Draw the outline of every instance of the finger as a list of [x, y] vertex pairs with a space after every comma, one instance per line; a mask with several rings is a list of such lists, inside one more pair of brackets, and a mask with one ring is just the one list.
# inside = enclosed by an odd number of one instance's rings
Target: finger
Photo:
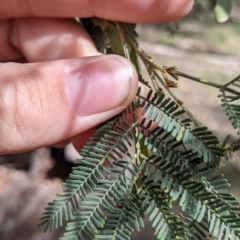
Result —
[[136, 93], [137, 83], [137, 74], [134, 68], [126, 59], [116, 56], [109, 55], [79, 59], [57, 61], [31, 64], [24, 64], [10, 63], [0, 64], [0, 143], [0, 153], [20, 152], [44, 146], [52, 145], [58, 142], [63, 141], [89, 129], [121, 112], [132, 100]]
[[[0, 40], [0, 61], [9, 61], [7, 60], [19, 61], [19, 59], [23, 58], [30, 62], [37, 62], [80, 57], [99, 55], [99, 54], [91, 38], [82, 27], [73, 20], [67, 19], [58, 19], [36, 18], [22, 18], [24, 19], [10, 20], [4, 20], [0, 21], [0, 33], [1, 31]], [[65, 146], [72, 141], [69, 139], [55, 144], [54, 147], [61, 148]], [[79, 142], [83, 142], [81, 139]]]
[[71, 141], [70, 139], [69, 139], [66, 140], [55, 144], [51, 147], [58, 148], [63, 148], [72, 142]]
[[73, 20], [69, 19], [54, 19], [32, 18], [22, 18], [24, 19], [10, 20], [6, 20], [0, 21], [0, 61], [16, 61], [23, 57], [29, 62], [36, 62], [49, 61], [61, 59], [83, 57], [88, 56], [99, 55], [99, 54], [91, 38], [81, 26]]
[[15, 61], [21, 58], [22, 58], [23, 55], [22, 55], [21, 51], [11, 44], [10, 38], [11, 32], [13, 25], [11, 20], [1, 20], [0, 23], [0, 33], [1, 31], [0, 38], [0, 62], [7, 61]]
[[[89, 140], [89, 138], [93, 136], [96, 131], [96, 127], [94, 127], [72, 138], [71, 141], [75, 149], [79, 152], [85, 145]], [[141, 107], [137, 109], [137, 117], [139, 122], [141, 122], [144, 117], [145, 119], [145, 126], [148, 125], [149, 121], [146, 116], [148, 115], [149, 111], [143, 115], [143, 108]], [[141, 87], [141, 96], [145, 97], [146, 98], [149, 92], [149, 88], [140, 82], [139, 81], [138, 86]], [[155, 129], [158, 125], [157, 123], [153, 122], [149, 128], [149, 130], [151, 130]], [[130, 113], [128, 117], [128, 121], [129, 125], [131, 125], [133, 120], [132, 114]], [[147, 131], [144, 131], [144, 134], [148, 135]]]
[[73, 17], [77, 16], [82, 17], [90, 17], [95, 16], [107, 19], [130, 22], [165, 22], [177, 20], [189, 12], [193, 4], [194, 0], [146, 0], [142, 1], [138, 0], [98, 0], [50, 0], [21, 0], [23, 1], [15, 0], [10, 1], [8, 0], [1, 0], [1, 19], [20, 17]]
[[80, 151], [85, 145], [89, 140], [89, 138], [93, 136], [96, 131], [96, 127], [95, 127], [93, 128], [92, 128], [78, 135], [73, 137], [71, 140], [72, 143], [74, 147], [77, 151]]

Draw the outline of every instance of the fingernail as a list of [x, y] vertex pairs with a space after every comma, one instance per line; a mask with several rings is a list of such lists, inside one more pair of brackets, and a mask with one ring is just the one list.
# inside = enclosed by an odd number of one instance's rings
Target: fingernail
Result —
[[108, 58], [104, 59], [98, 60], [97, 61], [85, 64], [81, 64], [73, 70], [67, 73], [67, 79], [66, 86], [67, 96], [69, 100], [71, 106], [75, 114], [81, 116], [86, 116], [95, 114], [107, 111], [116, 108], [121, 107], [129, 95], [130, 89], [131, 80], [133, 76], [133, 70], [131, 66], [126, 62], [119, 60], [115, 58]]

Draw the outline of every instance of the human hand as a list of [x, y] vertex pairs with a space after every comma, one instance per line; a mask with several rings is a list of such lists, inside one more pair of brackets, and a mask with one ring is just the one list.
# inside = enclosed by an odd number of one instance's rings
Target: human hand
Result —
[[80, 0], [25, 0], [21, 1], [15, 0], [2, 0], [0, 8], [0, 101], [0, 154], [15, 153], [29, 150], [44, 146], [53, 145], [70, 139], [78, 147], [92, 132], [93, 127], [121, 112], [134, 98], [138, 83], [137, 74], [133, 66], [125, 59], [115, 55], [104, 56], [98, 53], [90, 37], [79, 25], [69, 18], [76, 16], [83, 17], [89, 17], [96, 16], [102, 18], [127, 22], [168, 22], [176, 20], [184, 16], [192, 8], [193, 0], [104, 0], [100, 1]]

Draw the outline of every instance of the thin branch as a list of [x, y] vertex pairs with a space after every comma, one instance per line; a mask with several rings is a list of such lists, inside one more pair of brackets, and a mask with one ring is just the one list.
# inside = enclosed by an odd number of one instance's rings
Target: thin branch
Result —
[[129, 60], [130, 60], [130, 56], [128, 48], [128, 44], [126, 40], [124, 27], [123, 27], [122, 23], [116, 22], [116, 25], [119, 31], [121, 42], [123, 49], [125, 57]]
[[128, 32], [128, 31], [129, 30], [125, 29], [127, 33], [126, 36], [127, 39], [132, 46], [138, 54], [144, 58], [150, 65], [154, 66], [154, 68], [159, 70], [163, 73], [165, 73], [167, 68], [164, 67], [164, 66], [156, 64], [153, 60], [151, 56], [147, 55], [138, 45], [132, 38]]
[[195, 126], [196, 127], [200, 127], [201, 124], [186, 107], [183, 106], [183, 102], [176, 97], [175, 95], [170, 89], [167, 85], [161, 78], [157, 73], [158, 72], [154, 71], [155, 75], [167, 91], [170, 95], [182, 108], [186, 113], [192, 120]]
[[[162, 85], [170, 95], [182, 108], [190, 118], [191, 118], [195, 125], [195, 127], [199, 127], [201, 124], [186, 107], [183, 106], [183, 102], [176, 97], [169, 87], [157, 73], [156, 70], [160, 70], [163, 76], [164, 77], [168, 68], [157, 64], [153, 61], [151, 56], [147, 55], [138, 45], [131, 37], [127, 30], [128, 29], [125, 29], [127, 33], [126, 36], [127, 39], [138, 54], [146, 66], [146, 62], [150, 65], [155, 69], [153, 72], [155, 77], [160, 81]], [[152, 76], [149, 73], [150, 77]]]
[[240, 78], [238, 77], [233, 80], [229, 83], [225, 85], [218, 84], [213, 82], [207, 81], [201, 78], [196, 77], [183, 73], [179, 71], [176, 71], [177, 75], [187, 79], [193, 80], [193, 81], [207, 85], [213, 87], [218, 88], [219, 90], [223, 88], [224, 86], [224, 90], [234, 94], [239, 95], [240, 93], [232, 89], [227, 87], [231, 82], [236, 81], [237, 78]]
[[240, 75], [238, 76], [231, 81], [226, 84], [222, 87], [224, 87], [224, 89], [228, 86], [232, 84], [236, 81], [240, 79]]

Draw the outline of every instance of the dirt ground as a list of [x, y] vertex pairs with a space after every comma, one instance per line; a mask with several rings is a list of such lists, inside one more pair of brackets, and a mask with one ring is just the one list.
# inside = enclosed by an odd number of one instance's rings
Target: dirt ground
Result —
[[[4, 156], [0, 157], [0, 239], [3, 240], [57, 240], [62, 234], [63, 228], [59, 230], [49, 233], [43, 233], [43, 229], [36, 226], [41, 213], [46, 204], [55, 197], [55, 194], [61, 190], [61, 181], [66, 178], [71, 169], [72, 163], [66, 160], [63, 150], [44, 148], [36, 151], [19, 155]], [[226, 83], [240, 74], [240, 40], [240, 27], [238, 21], [231, 21], [222, 25], [217, 25], [212, 17], [210, 16], [199, 21], [191, 17], [185, 19], [180, 25], [180, 30], [172, 37], [166, 30], [166, 26], [146, 25], [142, 25], [138, 26], [138, 30], [141, 47], [154, 58], [156, 62], [166, 66], [176, 66], [180, 71], [203, 78], [209, 81], [221, 83]], [[180, 78], [179, 83], [179, 88], [175, 89], [174, 93], [183, 101], [185, 106], [196, 115], [196, 117], [222, 140], [230, 132], [233, 140], [237, 138], [236, 133], [232, 127], [220, 106], [220, 100], [217, 98], [218, 90], [192, 81]], [[236, 155], [236, 161], [232, 163], [226, 163], [224, 169], [222, 169], [232, 184], [232, 190], [240, 199], [240, 191], [238, 183], [240, 179], [240, 160], [239, 155]], [[146, 223], [148, 227], [144, 231], [134, 233], [132, 239], [145, 239], [152, 240], [156, 239], [149, 223]], [[142, 75], [146, 76], [144, 70]]]

